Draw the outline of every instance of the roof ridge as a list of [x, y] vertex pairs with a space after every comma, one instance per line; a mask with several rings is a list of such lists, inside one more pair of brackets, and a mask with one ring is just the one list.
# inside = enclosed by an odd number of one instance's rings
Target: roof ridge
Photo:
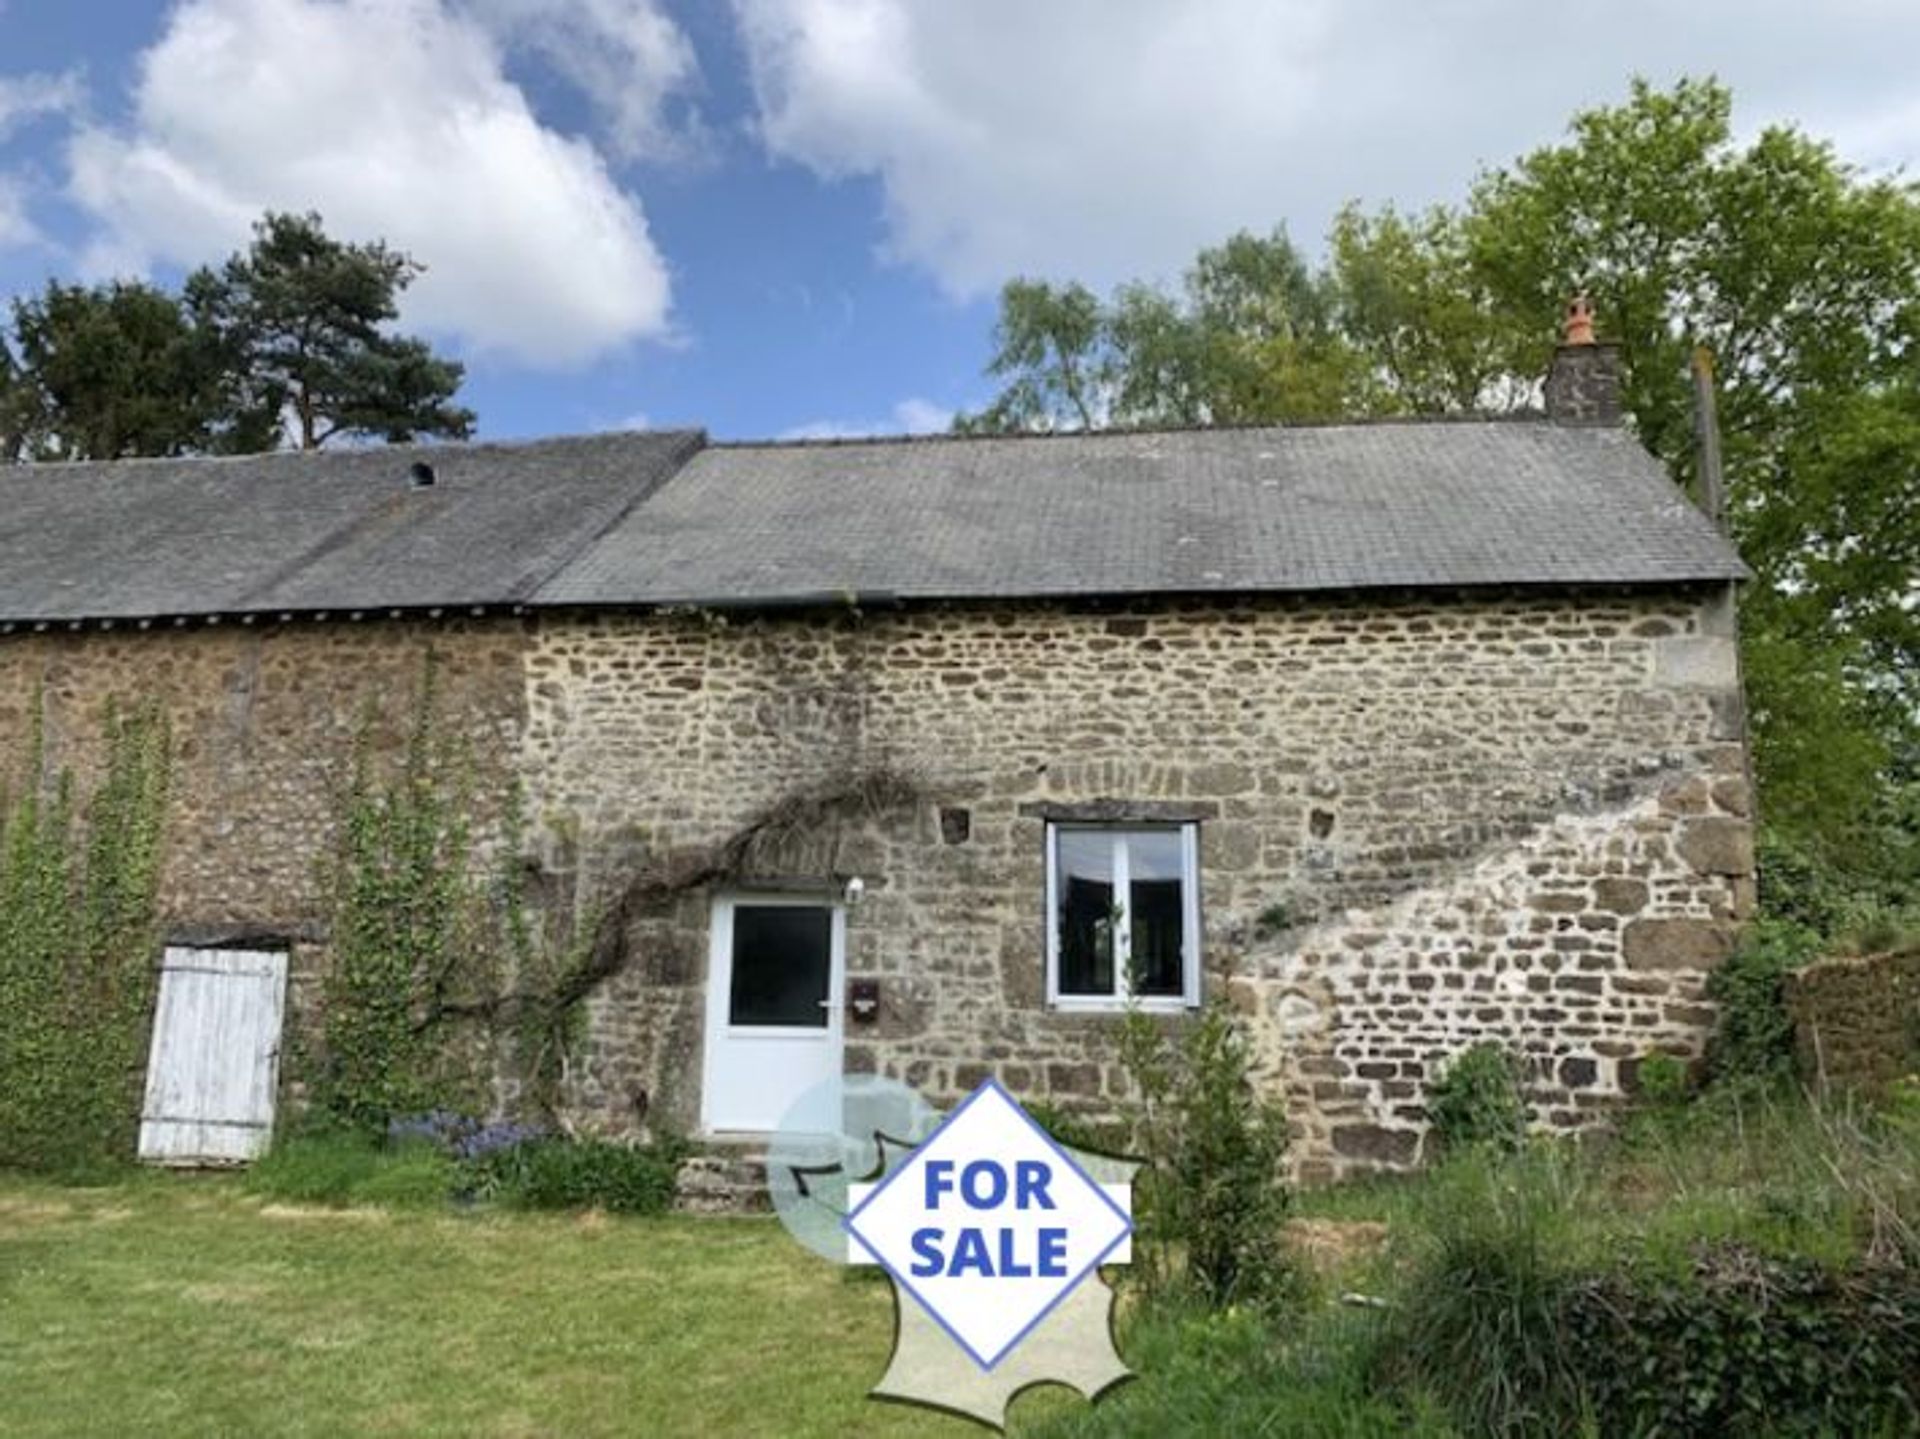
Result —
[[[937, 431], [925, 433], [752, 438], [708, 440], [709, 449], [790, 449], [878, 445], [899, 445], [1119, 438], [1134, 436], [1378, 428], [1411, 428], [1476, 424], [1553, 425], [1544, 411], [1529, 409], [1510, 411], [1479, 411], [1438, 414], [1374, 416], [1321, 420], [1129, 425], [1084, 429], [1026, 430], [994, 432]], [[1589, 426], [1593, 428], [1619, 428], [1615, 426]]]
[[757, 437], [714, 439], [703, 425], [681, 425], [644, 429], [617, 429], [468, 441], [416, 441], [314, 450], [282, 449], [236, 454], [192, 454], [169, 456], [133, 456], [110, 460], [59, 459], [0, 464], [0, 475], [111, 467], [116, 469], [174, 465], [286, 464], [317, 463], [348, 455], [440, 456], [520, 452], [618, 437], [646, 438], [695, 437], [698, 449], [797, 449], [859, 446], [1109, 439], [1163, 435], [1313, 431], [1334, 429], [1413, 428], [1479, 424], [1552, 425], [1543, 410], [1525, 409], [1509, 411], [1469, 411], [1441, 414], [1394, 415], [1315, 420], [1125, 425], [1088, 429], [1027, 430], [1000, 432], [943, 432], [802, 437]]
[[318, 462], [350, 455], [386, 455], [408, 456], [516, 452], [618, 437], [655, 439], [667, 437], [696, 438], [701, 446], [712, 443], [704, 426], [688, 425], [641, 429], [626, 428], [468, 441], [413, 441], [347, 446], [337, 449], [279, 449], [240, 453], [200, 453], [166, 456], [130, 456], [109, 460], [87, 459], [32, 460], [0, 465], [0, 481], [8, 476], [58, 470], [150, 467], [188, 464], [209, 465]]

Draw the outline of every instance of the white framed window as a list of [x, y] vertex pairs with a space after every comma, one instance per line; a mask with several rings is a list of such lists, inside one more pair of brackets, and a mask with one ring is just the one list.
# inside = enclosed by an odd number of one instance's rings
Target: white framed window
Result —
[[1047, 825], [1047, 991], [1049, 1004], [1061, 1009], [1121, 1008], [1132, 1001], [1147, 1009], [1179, 1009], [1200, 1003], [1200, 922], [1197, 825], [1192, 823], [1107, 825], [1058, 822]]

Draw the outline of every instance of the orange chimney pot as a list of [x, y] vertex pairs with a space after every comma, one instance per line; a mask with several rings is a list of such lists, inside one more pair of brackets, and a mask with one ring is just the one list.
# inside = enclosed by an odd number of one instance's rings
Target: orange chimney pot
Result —
[[1577, 295], [1568, 302], [1564, 328], [1564, 343], [1568, 345], [1591, 345], [1595, 343], [1592, 302], [1586, 295]]

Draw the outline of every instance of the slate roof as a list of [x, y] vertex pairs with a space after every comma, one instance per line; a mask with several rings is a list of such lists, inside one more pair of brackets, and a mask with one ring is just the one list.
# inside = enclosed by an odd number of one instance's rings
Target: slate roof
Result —
[[[498, 445], [416, 446], [226, 458], [0, 467], [0, 621], [36, 621], [513, 604], [527, 600], [538, 586], [675, 470], [705, 439], [699, 431], [659, 431]], [[409, 468], [416, 460], [433, 466], [433, 487], [413, 488]]]
[[1434, 422], [710, 447], [538, 592], [542, 604], [777, 603], [848, 594], [914, 599], [1507, 585], [1656, 584], [1745, 577], [1739, 558], [1636, 440], [1621, 428], [1518, 421]]
[[[1619, 428], [1508, 421], [1137, 432], [1071, 436], [707, 445], [700, 431], [637, 432], [502, 445], [407, 447], [242, 458], [0, 468], [0, 624], [494, 606], [772, 605], [861, 598], [931, 599], [1520, 585], [1657, 585], [1744, 577], [1738, 558], [1632, 437]], [[436, 471], [432, 488], [412, 488], [408, 470], [419, 459]]]

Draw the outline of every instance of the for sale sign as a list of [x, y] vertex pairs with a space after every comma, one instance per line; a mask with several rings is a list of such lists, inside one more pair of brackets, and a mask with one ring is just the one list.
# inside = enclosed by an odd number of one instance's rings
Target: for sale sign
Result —
[[843, 1227], [984, 1371], [991, 1371], [1102, 1263], [1123, 1262], [1133, 1225], [1124, 1202], [1088, 1174], [991, 1078], [970, 1095], [895, 1171], [856, 1199]]

